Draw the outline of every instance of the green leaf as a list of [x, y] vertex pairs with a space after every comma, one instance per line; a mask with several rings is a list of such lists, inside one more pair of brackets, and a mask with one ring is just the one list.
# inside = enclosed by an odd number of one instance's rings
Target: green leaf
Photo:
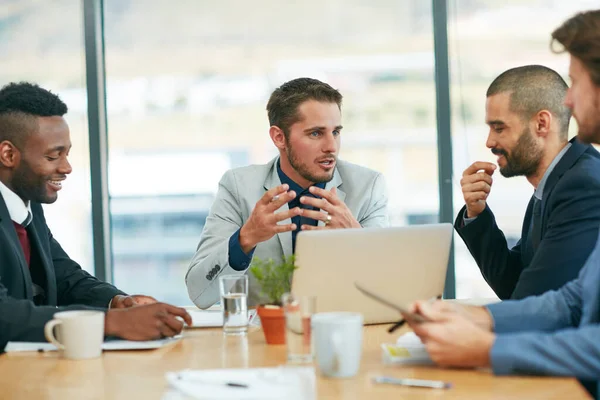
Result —
[[250, 271], [261, 286], [261, 294], [269, 299], [270, 304], [280, 305], [281, 301], [281, 296], [285, 293], [291, 291], [291, 282], [294, 270], [297, 268], [294, 264], [295, 258], [293, 254], [292, 256], [282, 258], [281, 262], [277, 264], [273, 259], [264, 260], [254, 257], [250, 267]]

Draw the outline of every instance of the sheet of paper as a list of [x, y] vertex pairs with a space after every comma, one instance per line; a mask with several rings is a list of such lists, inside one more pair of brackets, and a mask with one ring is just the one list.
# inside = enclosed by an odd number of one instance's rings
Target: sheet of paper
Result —
[[169, 384], [169, 388], [163, 396], [163, 400], [190, 399], [234, 399], [238, 400], [251, 399], [263, 399], [312, 400], [316, 399], [316, 380], [314, 367], [277, 367], [275, 368], [225, 369], [213, 370], [187, 370], [167, 373], [166, 378]]
[[155, 349], [163, 347], [179, 341], [183, 337], [182, 333], [173, 337], [156, 340], [144, 341], [113, 340], [103, 342], [102, 348], [104, 351], [121, 350], [144, 350]]
[[42, 351], [40, 352], [47, 351], [55, 351], [58, 349], [54, 345], [50, 343], [40, 342], [8, 342], [6, 346], [4, 351], [7, 353], [12, 352], [29, 352]]
[[[178, 336], [158, 340], [144, 341], [112, 340], [107, 341], [103, 343], [102, 348], [105, 351], [128, 350], [147, 350], [160, 348], [175, 342], [181, 339], [183, 335], [176, 335]], [[6, 353], [15, 352], [55, 351], [58, 349], [53, 344], [44, 342], [8, 342], [5, 351]]]

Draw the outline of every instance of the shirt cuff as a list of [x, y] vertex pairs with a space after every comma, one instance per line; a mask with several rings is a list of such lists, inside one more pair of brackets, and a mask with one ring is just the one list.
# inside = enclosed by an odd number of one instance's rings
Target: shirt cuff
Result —
[[463, 214], [463, 226], [467, 226], [470, 223], [476, 220], [477, 218], [477, 216], [470, 218], [467, 217], [467, 211], [465, 210]]
[[519, 305], [513, 303], [519, 303], [512, 301], [497, 302], [499, 303], [490, 304], [486, 306], [492, 318], [493, 330], [496, 333], [500, 333], [513, 332], [521, 330], [519, 326], [523, 323], [520, 318], [516, 318]]
[[515, 358], [513, 354], [510, 337], [505, 337], [505, 335], [497, 335], [490, 352], [490, 362], [492, 371], [497, 375], [509, 375], [515, 372]]
[[255, 248], [253, 248], [247, 255], [242, 249], [239, 240], [240, 228], [230, 237], [229, 244], [229, 266], [237, 271], [243, 271], [248, 268], [252, 258]]

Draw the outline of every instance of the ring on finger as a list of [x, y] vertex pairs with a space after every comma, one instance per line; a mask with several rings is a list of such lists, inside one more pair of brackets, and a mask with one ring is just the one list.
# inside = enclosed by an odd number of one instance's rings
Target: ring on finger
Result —
[[279, 200], [280, 196], [279, 195], [275, 195], [271, 200], [271, 202], [275, 202], [275, 201]]
[[326, 226], [330, 224], [332, 220], [332, 219], [331, 215], [328, 214], [325, 219], [324, 222], [324, 223]]

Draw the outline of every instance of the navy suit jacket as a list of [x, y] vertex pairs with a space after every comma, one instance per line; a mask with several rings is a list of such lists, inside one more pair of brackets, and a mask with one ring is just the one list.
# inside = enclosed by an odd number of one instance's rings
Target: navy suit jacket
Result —
[[542, 197], [541, 208], [540, 241], [537, 247], [532, 246], [530, 227], [532, 217], [533, 197], [528, 205], [523, 224], [521, 240], [510, 250], [503, 232], [498, 228], [493, 213], [488, 207], [473, 221], [465, 226], [463, 219], [465, 207], [459, 212], [454, 227], [467, 246], [488, 283], [500, 299], [519, 299], [559, 288], [576, 277], [595, 245], [600, 225], [600, 155], [592, 146], [580, 143], [576, 138], [571, 141], [571, 146], [556, 165], [547, 179]]
[[[27, 266], [21, 246], [4, 200], [0, 194], [0, 353], [8, 341], [45, 341], [43, 331], [44, 326], [57, 311], [88, 309], [106, 309], [111, 299], [118, 294], [125, 294], [113, 286], [100, 281], [83, 270], [75, 261], [71, 260], [52, 235], [46, 223], [41, 205], [36, 203], [31, 204], [33, 219], [27, 229], [31, 247], [31, 269]], [[36, 306], [33, 301], [32, 284], [32, 274], [38, 285], [45, 289], [45, 298], [42, 304]]]

